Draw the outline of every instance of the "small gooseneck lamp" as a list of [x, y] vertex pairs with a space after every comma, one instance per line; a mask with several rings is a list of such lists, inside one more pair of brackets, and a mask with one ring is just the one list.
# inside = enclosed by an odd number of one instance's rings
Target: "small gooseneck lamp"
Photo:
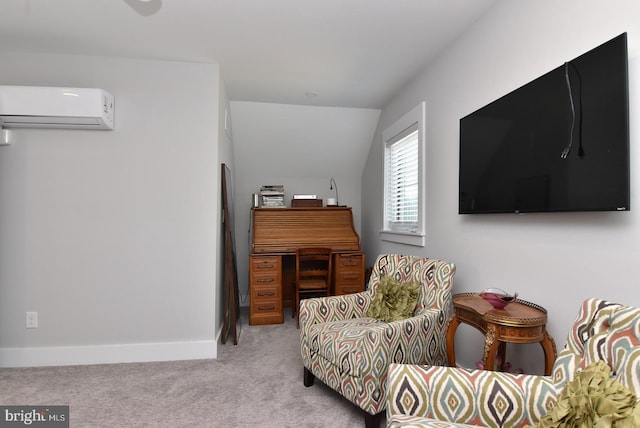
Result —
[[[335, 202], [335, 206], [339, 206], [338, 191], [338, 187], [336, 181], [335, 182], [334, 178], [330, 178], [330, 190], [333, 190], [335, 185], [335, 191], [336, 195]], [[330, 205], [329, 203], [326, 205]]]

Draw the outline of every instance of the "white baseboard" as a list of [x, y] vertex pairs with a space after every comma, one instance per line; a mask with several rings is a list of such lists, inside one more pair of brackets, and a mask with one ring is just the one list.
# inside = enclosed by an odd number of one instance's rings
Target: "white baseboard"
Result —
[[208, 359], [217, 358], [217, 341], [213, 340], [201, 341], [153, 343], [84, 346], [44, 347], [20, 348], [0, 348], [0, 368], [19, 367], [52, 366], [99, 364], [163, 361], [202, 359]]

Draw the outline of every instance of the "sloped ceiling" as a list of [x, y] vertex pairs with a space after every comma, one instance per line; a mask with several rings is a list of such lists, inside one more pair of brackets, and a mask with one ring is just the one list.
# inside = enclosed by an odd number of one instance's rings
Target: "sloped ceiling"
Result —
[[[149, 16], [141, 16], [122, 0], [3, 0], [0, 16], [0, 50], [134, 57], [138, 58], [220, 63], [230, 100], [346, 107], [379, 108], [436, 55], [491, 6], [494, 0], [163, 0], [158, 12]], [[305, 92], [316, 92], [316, 97], [306, 97]]]
[[[336, 170], [332, 175], [360, 177], [380, 109], [439, 53], [491, 6], [495, 0], [152, 0], [162, 4], [158, 11], [146, 17], [129, 6], [140, 0], [3, 0], [0, 16], [0, 51], [57, 53], [219, 63], [229, 99], [234, 102], [249, 102], [232, 107], [235, 153], [241, 163], [254, 169], [271, 168], [303, 176], [328, 175], [327, 165]], [[24, 81], [10, 84], [40, 84]], [[316, 106], [316, 110], [299, 106]]]
[[380, 111], [376, 109], [346, 108], [306, 106], [235, 101], [231, 103], [233, 122], [234, 149], [236, 164], [253, 175], [274, 175], [274, 171], [280, 171], [277, 175], [285, 177], [313, 177], [350, 176], [360, 177], [362, 173]]

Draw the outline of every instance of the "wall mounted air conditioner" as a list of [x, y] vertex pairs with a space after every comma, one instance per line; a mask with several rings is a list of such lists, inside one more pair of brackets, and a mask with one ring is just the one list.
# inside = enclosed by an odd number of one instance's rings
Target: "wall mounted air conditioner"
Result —
[[110, 130], [114, 129], [114, 97], [105, 90], [93, 88], [46, 87], [32, 86], [0, 86], [0, 128], [56, 128], [79, 129], [95, 129]]

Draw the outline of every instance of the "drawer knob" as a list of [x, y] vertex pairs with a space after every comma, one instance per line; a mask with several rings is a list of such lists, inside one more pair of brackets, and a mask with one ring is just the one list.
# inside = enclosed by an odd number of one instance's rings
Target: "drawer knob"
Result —
[[270, 282], [274, 282], [274, 279], [272, 278], [264, 278], [260, 279], [257, 279], [257, 282], [265, 283]]
[[258, 310], [266, 311], [269, 310], [275, 310], [275, 305], [268, 305], [270, 306], [264, 305], [260, 305], [259, 307], [258, 305]]
[[258, 296], [274, 296], [275, 294], [275, 292], [273, 291], [260, 291], [259, 293], [258, 291]]

